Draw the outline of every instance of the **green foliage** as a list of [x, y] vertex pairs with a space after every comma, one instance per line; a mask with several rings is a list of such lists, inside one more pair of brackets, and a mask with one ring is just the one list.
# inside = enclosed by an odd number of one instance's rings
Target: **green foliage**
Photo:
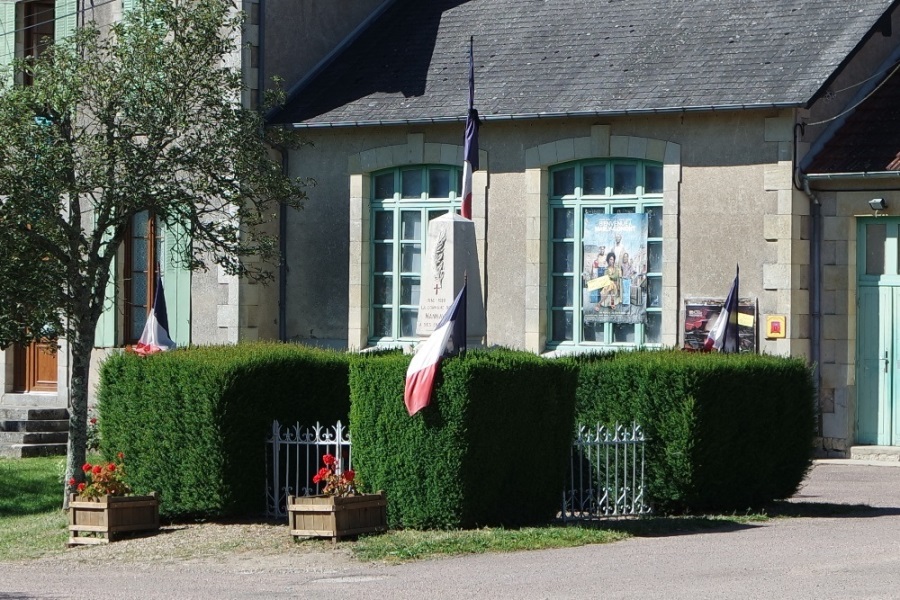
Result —
[[432, 404], [410, 418], [403, 403], [404, 377], [410, 358], [399, 354], [357, 357], [351, 364], [350, 377], [354, 464], [360, 488], [368, 491], [385, 490], [388, 500], [388, 524], [393, 527], [422, 528], [450, 528], [540, 522], [553, 516], [558, 507], [573, 425], [576, 370], [569, 364], [544, 360], [529, 353], [499, 350], [469, 352], [464, 356], [444, 361]]
[[71, 354], [71, 419], [68, 476], [81, 477], [77, 469], [84, 458], [90, 353], [114, 261], [132, 218], [140, 211], [152, 211], [177, 240], [169, 262], [198, 270], [217, 264], [227, 272], [262, 280], [270, 278], [277, 255], [276, 237], [264, 226], [273, 220], [279, 206], [301, 207], [304, 181], [287, 178], [271, 152], [262, 114], [241, 105], [244, 90], [239, 65], [242, 15], [231, 0], [194, 0], [190, 2], [144, 0], [122, 20], [104, 28], [89, 20], [70, 37], [58, 41], [37, 58], [15, 61], [12, 68], [31, 77], [32, 85], [7, 85], [8, 76], [0, 79], [0, 348], [37, 337], [66, 337]]
[[646, 448], [647, 472], [650, 497], [661, 510], [688, 511], [744, 509], [775, 499], [785, 498], [794, 493], [811, 465], [812, 446], [815, 433], [813, 384], [808, 368], [801, 360], [762, 355], [695, 354], [676, 351], [621, 352], [600, 358], [590, 357], [568, 360], [580, 366], [576, 420], [582, 423], [641, 423], [649, 440]]
[[137, 493], [160, 492], [162, 514], [169, 516], [216, 516], [260, 513], [264, 511], [265, 467], [265, 441], [274, 418], [284, 423], [347, 422], [349, 408], [348, 375], [349, 355], [290, 344], [255, 343], [232, 346], [195, 347], [145, 357], [124, 353], [111, 356], [102, 366], [98, 393], [102, 450], [107, 459], [122, 451], [128, 463], [129, 482]]

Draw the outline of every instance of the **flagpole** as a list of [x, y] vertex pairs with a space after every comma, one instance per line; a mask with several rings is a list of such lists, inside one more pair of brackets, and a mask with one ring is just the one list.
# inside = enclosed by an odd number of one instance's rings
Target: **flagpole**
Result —
[[462, 201], [460, 208], [460, 215], [467, 219], [472, 219], [472, 197], [473, 193], [472, 174], [479, 168], [478, 159], [478, 128], [480, 123], [477, 112], [474, 107], [474, 36], [470, 36], [469, 61], [469, 89], [468, 106], [465, 129], [463, 176], [461, 195]]

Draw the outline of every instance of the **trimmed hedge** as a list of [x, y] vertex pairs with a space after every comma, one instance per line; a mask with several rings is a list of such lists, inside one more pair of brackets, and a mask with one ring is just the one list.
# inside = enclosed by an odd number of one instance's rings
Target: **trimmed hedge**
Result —
[[349, 410], [348, 373], [350, 357], [346, 354], [289, 344], [254, 343], [231, 346], [195, 347], [143, 357], [128, 353], [114, 354], [102, 364], [98, 391], [102, 453], [109, 459], [117, 452], [125, 452], [130, 481], [138, 494], [154, 490], [161, 494], [161, 513], [168, 517], [222, 516], [263, 513], [265, 508], [265, 439], [275, 418], [284, 423], [347, 422]]
[[398, 354], [359, 357], [351, 363], [350, 378], [354, 468], [361, 488], [367, 491], [385, 490], [388, 500], [388, 525], [394, 528], [455, 528], [491, 525], [513, 525], [546, 521], [557, 513], [572, 436], [577, 371], [572, 364], [542, 359], [529, 353], [498, 349], [475, 351], [443, 362], [432, 404], [410, 418], [403, 403], [404, 377], [411, 358]]
[[763, 355], [734, 355], [687, 353], [679, 351], [644, 351], [566, 359], [580, 367], [577, 409], [578, 423], [640, 423], [649, 439], [646, 448], [646, 469], [649, 498], [663, 511], [743, 510], [794, 494], [811, 465], [815, 429], [814, 388], [809, 368], [801, 360]]

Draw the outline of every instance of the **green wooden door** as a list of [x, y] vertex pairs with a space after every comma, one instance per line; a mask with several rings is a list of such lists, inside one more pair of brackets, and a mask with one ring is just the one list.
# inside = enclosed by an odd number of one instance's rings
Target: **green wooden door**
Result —
[[861, 220], [858, 228], [857, 335], [856, 372], [857, 396], [856, 431], [857, 442], [861, 444], [900, 445], [900, 331], [900, 266], [898, 240], [900, 232], [900, 219], [881, 218]]

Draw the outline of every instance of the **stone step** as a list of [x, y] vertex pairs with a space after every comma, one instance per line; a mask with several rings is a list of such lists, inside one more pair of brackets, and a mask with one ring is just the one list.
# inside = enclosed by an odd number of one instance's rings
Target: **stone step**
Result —
[[0, 407], [10, 406], [17, 407], [50, 408], [67, 408], [67, 399], [64, 395], [60, 396], [59, 393], [53, 393], [8, 393], [0, 394]]
[[59, 444], [6, 444], [0, 445], [0, 457], [13, 458], [28, 458], [44, 456], [65, 456], [67, 449], [67, 443], [61, 443]]
[[856, 460], [880, 461], [889, 462], [900, 462], [900, 446], [852, 446], [850, 450], [850, 458]]
[[0, 420], [0, 432], [63, 432], [68, 430], [69, 420]]
[[40, 421], [43, 420], [67, 420], [69, 417], [68, 410], [64, 408], [40, 408], [17, 406], [4, 406], [0, 408], [0, 421], [11, 420], [21, 421], [30, 420]]
[[66, 443], [68, 436], [68, 432], [20, 432], [0, 432], [0, 445], [23, 444], [45, 444]]

